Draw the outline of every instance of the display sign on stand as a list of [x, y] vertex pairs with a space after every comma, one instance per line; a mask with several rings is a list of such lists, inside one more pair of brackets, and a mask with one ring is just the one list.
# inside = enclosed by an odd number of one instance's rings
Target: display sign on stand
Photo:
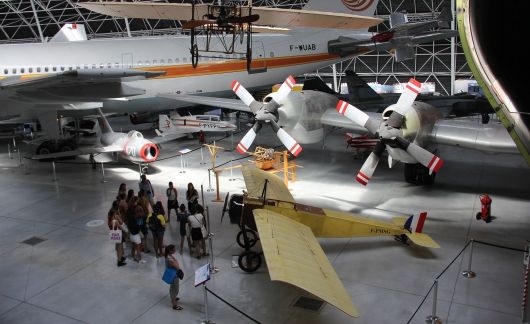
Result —
[[210, 264], [208, 263], [199, 268], [195, 271], [195, 275], [194, 286], [196, 287], [210, 280]]

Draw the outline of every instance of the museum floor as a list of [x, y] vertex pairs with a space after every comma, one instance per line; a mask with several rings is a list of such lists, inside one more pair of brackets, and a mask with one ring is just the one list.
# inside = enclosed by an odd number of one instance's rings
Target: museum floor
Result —
[[[530, 234], [530, 169], [520, 156], [487, 154], [442, 146], [438, 154], [446, 161], [433, 186], [427, 188], [404, 183], [402, 164], [390, 170], [383, 162], [366, 188], [353, 180], [364, 159], [355, 157], [352, 149], [346, 150], [343, 133], [338, 131], [327, 137], [324, 151], [321, 144], [306, 145], [296, 163], [303, 167], [297, 170], [298, 181], [290, 186], [296, 199], [308, 204], [364, 213], [381, 218], [391, 217], [385, 210], [409, 214], [427, 211], [429, 215], [424, 230], [441, 245], [440, 249], [425, 249], [414, 245], [406, 246], [389, 237], [318, 240], [362, 316], [353, 319], [328, 304], [316, 311], [294, 307], [295, 302], [305, 291], [281, 282], [271, 282], [265, 265], [252, 275], [233, 267], [233, 257], [242, 251], [235, 241], [238, 227], [229, 223], [228, 218], [220, 225], [221, 203], [212, 202], [215, 193], [208, 192], [208, 164], [202, 166], [200, 150], [185, 155], [183, 171], [180, 158], [164, 159], [149, 169], [148, 177], [161, 195], [169, 180], [175, 183], [182, 202], [187, 182], [205, 186], [205, 203], [210, 209], [215, 266], [221, 270], [212, 276], [208, 288], [261, 323], [406, 323], [412, 315], [431, 286], [435, 277], [454, 259], [470, 238], [522, 250]], [[138, 167], [121, 160], [120, 165], [105, 165], [105, 180], [103, 184], [101, 165], [95, 171], [83, 160], [56, 164], [57, 182], [52, 181], [52, 167], [50, 163], [25, 160], [25, 167], [18, 166], [18, 157], [9, 160], [6, 141], [1, 141], [0, 148], [1, 201], [0, 208], [0, 323], [197, 323], [205, 319], [203, 289], [193, 285], [193, 271], [208, 261], [190, 258], [187, 248], [179, 259], [186, 275], [180, 289], [182, 312], [170, 308], [168, 286], [160, 280], [164, 267], [164, 260], [157, 260], [152, 253], [144, 256], [147, 263], [139, 264], [129, 258], [125, 267], [117, 268], [114, 246], [107, 241], [108, 228], [96, 220], [106, 220], [106, 213], [122, 181], [130, 188], [137, 189]], [[469, 247], [439, 279], [437, 313], [443, 323], [521, 323], [523, 253], [475, 243], [471, 268], [478, 275], [470, 280], [459, 274], [468, 267]], [[227, 306], [212, 295], [208, 295], [209, 319], [216, 323], [249, 323], [248, 319]], [[220, 179], [221, 194], [242, 192], [244, 185], [240, 170], [222, 172]], [[488, 192], [493, 199], [492, 209], [495, 219], [490, 224], [474, 219], [480, 205], [478, 194]], [[163, 158], [181, 149], [197, 147], [197, 140], [184, 140], [164, 146]], [[424, 323], [432, 308], [432, 292], [411, 322]], [[257, 145], [276, 146], [279, 142], [266, 126], [256, 140]], [[178, 224], [173, 217], [165, 236], [165, 244], [179, 242]], [[234, 150], [219, 153], [218, 164], [241, 156]], [[22, 242], [34, 236], [45, 240], [33, 246]], [[215, 143], [228, 149], [232, 144], [229, 137]], [[204, 161], [209, 162], [208, 152], [204, 150]], [[241, 138], [241, 133], [234, 136], [234, 144]]]

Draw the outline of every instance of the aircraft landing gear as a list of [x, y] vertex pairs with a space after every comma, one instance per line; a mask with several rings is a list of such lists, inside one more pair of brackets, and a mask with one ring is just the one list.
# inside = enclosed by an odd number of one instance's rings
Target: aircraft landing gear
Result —
[[429, 169], [420, 164], [415, 164], [405, 163], [404, 173], [405, 181], [408, 183], [419, 185], [432, 185], [435, 179], [436, 173], [429, 174]]
[[396, 235], [394, 236], [395, 240], [402, 243], [406, 245], [409, 245], [408, 241], [408, 237], [404, 234], [400, 234], [402, 235]]
[[238, 264], [241, 269], [246, 272], [251, 273], [255, 272], [261, 265], [261, 256], [259, 253], [252, 251], [246, 251], [242, 253], [241, 253], [238, 258]]
[[241, 269], [246, 272], [249, 273], [255, 272], [261, 265], [261, 254], [263, 253], [258, 253], [251, 250], [252, 247], [256, 244], [259, 239], [256, 232], [248, 228], [243, 224], [240, 231], [237, 236], [237, 243], [246, 250], [240, 254], [238, 258], [238, 264]]
[[[257, 233], [253, 231], [245, 228], [240, 231], [237, 235], [236, 242], [237, 240], [238, 245], [244, 248], [246, 248], [246, 240], [248, 243], [248, 247], [250, 248], [254, 246], [257, 243], [258, 239], [256, 234]], [[246, 239], [245, 241], [245, 237], [246, 235]]]

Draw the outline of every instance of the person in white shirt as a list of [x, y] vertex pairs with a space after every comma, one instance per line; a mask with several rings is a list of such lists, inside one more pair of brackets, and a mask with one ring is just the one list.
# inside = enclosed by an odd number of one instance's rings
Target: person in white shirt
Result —
[[[195, 209], [190, 210], [190, 216], [188, 217], [188, 221], [191, 227], [191, 236], [195, 246], [196, 257], [199, 259], [203, 256], [207, 256], [210, 255], [206, 252], [205, 235], [203, 235], [202, 227], [206, 228], [205, 224], [204, 209], [200, 204], [197, 204]], [[203, 231], [207, 233], [207, 229]]]

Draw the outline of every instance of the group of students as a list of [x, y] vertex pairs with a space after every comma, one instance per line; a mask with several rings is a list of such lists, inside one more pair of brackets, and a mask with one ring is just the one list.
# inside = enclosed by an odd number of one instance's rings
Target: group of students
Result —
[[132, 245], [131, 250], [131, 256], [137, 263], [146, 263], [142, 258], [142, 253], [151, 253], [146, 244], [149, 230], [152, 234], [154, 250], [157, 258], [166, 256], [164, 241], [164, 233], [170, 221], [171, 209], [175, 210], [177, 220], [179, 224], [180, 241], [179, 254], [183, 254], [184, 241], [187, 240], [191, 255], [200, 258], [207, 255], [205, 240], [207, 235], [204, 213], [204, 209], [198, 202], [199, 195], [193, 184], [189, 182], [186, 194], [187, 206], [178, 203], [178, 194], [171, 181], [166, 189], [167, 205], [167, 214], [161, 201], [156, 199], [154, 188], [144, 174], [139, 183], [138, 196], [133, 189], [127, 190], [125, 182], [120, 185], [117, 197], [108, 213], [108, 226], [110, 230], [120, 228], [123, 233], [121, 243], [116, 244], [117, 267], [126, 266], [124, 248], [124, 243], [130, 241]]

